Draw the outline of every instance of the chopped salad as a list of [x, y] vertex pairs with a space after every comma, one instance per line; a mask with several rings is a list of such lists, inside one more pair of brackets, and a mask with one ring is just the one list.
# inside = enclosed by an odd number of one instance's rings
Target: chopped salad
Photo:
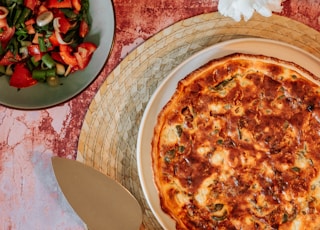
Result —
[[88, 33], [90, 28], [89, 19], [89, 0], [0, 0], [0, 74], [10, 76], [9, 84], [14, 87], [19, 88], [29, 87], [40, 82], [45, 82], [52, 86], [59, 85], [59, 77], [64, 77], [75, 71], [85, 69], [97, 47], [93, 42], [85, 42], [84, 39]]

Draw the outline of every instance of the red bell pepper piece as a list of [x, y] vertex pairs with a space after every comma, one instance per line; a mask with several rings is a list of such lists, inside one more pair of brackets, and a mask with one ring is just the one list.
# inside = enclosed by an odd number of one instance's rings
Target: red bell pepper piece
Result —
[[88, 34], [89, 30], [89, 26], [87, 22], [83, 20], [80, 22], [79, 31], [79, 36], [83, 38]]
[[78, 45], [78, 51], [79, 49], [79, 48], [83, 48], [89, 51], [89, 55], [92, 55], [93, 53], [97, 48], [97, 47], [94, 43], [90, 42], [84, 42]]
[[32, 76], [31, 72], [29, 71], [24, 63], [17, 63], [15, 66], [12, 76], [11, 76], [9, 84], [14, 87], [18, 88], [22, 88], [29, 87], [36, 84], [37, 82], [37, 80], [33, 79]]
[[37, 0], [24, 0], [24, 6], [25, 6], [32, 10], [33, 12], [37, 4]]
[[97, 48], [97, 47], [94, 43], [88, 42], [82, 42], [77, 48], [77, 52], [73, 55], [76, 57], [79, 68], [79, 69], [83, 69], [86, 68], [89, 63], [94, 52]]
[[69, 30], [71, 28], [71, 24], [68, 19], [63, 15], [65, 14], [61, 14], [58, 16], [59, 20], [59, 29], [61, 33], [66, 34]]
[[35, 24], [36, 22], [37, 21], [33, 18], [30, 19], [26, 21], [25, 20], [25, 24], [26, 26]]
[[71, 53], [65, 52], [61, 52], [59, 53], [63, 61], [67, 64], [72, 66], [73, 67], [77, 66], [78, 64], [76, 59], [75, 56], [74, 57]]
[[0, 65], [4, 66], [8, 66], [8, 65], [17, 63], [17, 62], [21, 61], [21, 57], [18, 54], [14, 55], [9, 49], [5, 54], [0, 60]]
[[50, 8], [72, 8], [72, 4], [71, 0], [47, 0], [47, 7]]
[[52, 59], [62, 64], [66, 64], [60, 55], [59, 52], [51, 52], [51, 55]]
[[25, 22], [26, 29], [28, 34], [35, 34], [36, 32], [33, 26], [36, 22], [34, 18], [32, 18], [26, 21]]
[[79, 12], [81, 9], [81, 0], [72, 0], [72, 4], [74, 9]]
[[59, 47], [60, 52], [67, 52], [71, 53], [73, 50], [71, 46], [67, 45], [65, 45], [61, 44]]
[[77, 66], [77, 61], [75, 57], [72, 53], [72, 48], [70, 46], [66, 45], [60, 45], [60, 51], [59, 53], [63, 61], [67, 64], [72, 66], [73, 67]]
[[58, 41], [55, 33], [51, 33], [53, 34], [49, 37], [49, 41], [53, 47], [56, 47], [60, 45], [59, 41]]

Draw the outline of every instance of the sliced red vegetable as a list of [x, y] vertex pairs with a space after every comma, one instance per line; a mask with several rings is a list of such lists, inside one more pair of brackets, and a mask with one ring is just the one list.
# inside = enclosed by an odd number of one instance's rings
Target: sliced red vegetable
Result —
[[75, 56], [70, 53], [66, 52], [60, 52], [60, 55], [63, 60], [66, 64], [73, 66], [71, 67], [77, 66], [77, 64], [78, 64], [76, 59]]
[[81, 0], [72, 0], [72, 4], [75, 10], [79, 12], [81, 9]]
[[89, 26], [86, 21], [82, 20], [80, 23], [79, 30], [79, 36], [83, 38], [88, 34], [89, 30]]
[[36, 84], [37, 82], [36, 80], [32, 78], [32, 74], [31, 73], [24, 63], [17, 63], [15, 66], [12, 76], [11, 76], [9, 84], [14, 87], [18, 88], [22, 88], [29, 87]]
[[32, 56], [39, 55], [41, 54], [40, 49], [38, 44], [33, 44], [31, 45], [30, 45], [27, 47], [29, 55]]
[[47, 7], [50, 8], [72, 8], [72, 4], [71, 0], [47, 0]]
[[24, 5], [33, 11], [35, 8], [37, 4], [37, 0], [24, 0]]
[[72, 47], [68, 45], [63, 45], [63, 44], [59, 46], [60, 53], [61, 52], [70, 52], [70, 54], [73, 50]]
[[91, 42], [84, 42], [78, 45], [78, 50], [81, 46], [81, 48], [84, 48], [88, 50], [90, 55], [94, 52], [97, 48], [96, 44], [95, 44]]
[[59, 31], [64, 34], [66, 34], [69, 30], [71, 27], [71, 25], [67, 18], [62, 14], [58, 17], [57, 17], [59, 24]]
[[32, 58], [33, 56], [33, 60], [36, 62], [40, 61], [43, 55], [43, 53], [41, 53], [40, 48], [38, 44], [31, 44], [33, 45], [30, 45], [26, 48], [28, 49], [28, 53]]
[[14, 55], [10, 50], [8, 51], [7, 51], [5, 55], [0, 59], [0, 65], [5, 66], [6, 66], [17, 63], [17, 62], [21, 61], [21, 58], [18, 54]]
[[61, 57], [65, 63], [72, 66], [73, 67], [77, 66], [77, 61], [75, 57], [72, 53], [72, 48], [68, 45], [60, 45], [60, 51], [59, 53]]
[[97, 47], [94, 43], [88, 42], [83, 42], [85, 43], [81, 43], [77, 48], [77, 52], [73, 54], [76, 57], [79, 68], [80, 69], [82, 69], [86, 68], [90, 61], [93, 53], [97, 48]]
[[26, 21], [25, 20], [25, 24], [26, 26], [35, 24], [36, 22], [34, 18], [32, 18], [30, 19]]
[[8, 26], [4, 27], [0, 27], [1, 28], [0, 37], [0, 41], [3, 49], [5, 49], [10, 40], [13, 36], [15, 32], [15, 28], [14, 27], [12, 28]]
[[36, 31], [33, 26], [32, 24], [28, 25], [27, 24], [26, 29], [28, 34], [35, 34], [36, 32]]
[[49, 42], [50, 42], [52, 46], [56, 47], [60, 45], [60, 43], [59, 43], [55, 34], [54, 32], [49, 38]]
[[53, 59], [54, 60], [62, 64], [66, 64], [62, 58], [61, 57], [59, 53], [60, 52], [51, 52], [51, 56]]
[[48, 8], [42, 4], [42, 5], [39, 6], [38, 10], [38, 14], [42, 13], [43, 12], [48, 11]]
[[33, 61], [38, 62], [42, 59], [43, 54], [41, 53], [42, 54], [34, 55], [33, 57]]

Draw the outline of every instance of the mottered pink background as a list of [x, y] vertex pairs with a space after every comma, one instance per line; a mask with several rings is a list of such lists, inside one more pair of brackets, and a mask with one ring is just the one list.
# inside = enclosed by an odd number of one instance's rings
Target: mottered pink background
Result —
[[[161, 30], [180, 20], [200, 14], [217, 11], [218, 0], [113, 0], [116, 20], [116, 31], [113, 49], [109, 59], [101, 73], [87, 89], [71, 100], [67, 102], [48, 109], [27, 111], [12, 109], [0, 105], [0, 230], [31, 229], [84, 229], [83, 223], [71, 208], [59, 191], [51, 167], [50, 156], [58, 156], [72, 159], [76, 158], [78, 141], [81, 128], [87, 110], [95, 94], [109, 73], [134, 49], [149, 38]], [[283, 4], [283, 10], [280, 14], [303, 23], [320, 32], [320, 0], [285, 0]]]

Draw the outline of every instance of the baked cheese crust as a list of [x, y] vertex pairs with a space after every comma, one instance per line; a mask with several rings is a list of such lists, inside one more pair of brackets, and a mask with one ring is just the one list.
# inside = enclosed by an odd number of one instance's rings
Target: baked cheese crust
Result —
[[190, 74], [179, 82], [176, 91], [159, 115], [152, 142], [152, 152], [154, 179], [158, 189], [162, 209], [175, 220], [177, 229], [243, 229], [300, 229], [320, 229], [320, 89], [316, 77], [296, 64], [260, 55], [253, 55], [237, 53], [211, 61]]

